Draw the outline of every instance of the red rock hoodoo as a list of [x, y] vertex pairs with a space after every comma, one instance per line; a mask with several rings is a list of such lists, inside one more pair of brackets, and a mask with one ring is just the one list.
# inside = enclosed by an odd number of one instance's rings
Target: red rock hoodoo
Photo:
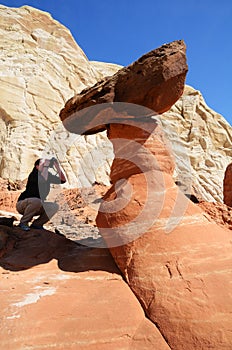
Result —
[[[68, 102], [61, 114], [64, 124], [70, 131], [85, 133], [94, 132], [107, 128], [109, 137], [114, 147], [115, 159], [112, 165], [111, 174], [112, 187], [105, 195], [97, 219], [98, 226], [118, 266], [124, 275], [129, 285], [143, 306], [146, 314], [157, 327], [172, 350], [220, 349], [231, 350], [232, 339], [231, 335], [232, 323], [231, 317], [232, 305], [230, 286], [232, 274], [231, 241], [231, 232], [216, 225], [206, 217], [203, 211], [190, 201], [179, 191], [172, 178], [173, 162], [168, 144], [155, 117], [149, 119], [147, 114], [135, 115], [114, 109], [107, 104], [107, 111], [100, 104], [104, 102], [133, 102], [153, 109], [157, 114], [167, 110], [181, 95], [184, 85], [184, 78], [187, 71], [184, 44], [180, 42], [174, 42], [146, 56], [151, 60], [155, 57], [156, 74], [151, 74], [148, 80], [145, 69], [144, 78], [152, 94], [147, 94], [147, 89], [137, 89], [136, 79], [143, 76], [143, 59], [138, 60], [135, 64], [119, 72], [111, 79], [85, 91]], [[141, 74], [130, 74], [133, 69], [134, 68], [140, 63]], [[117, 83], [122, 73], [124, 85], [117, 89]], [[96, 107], [88, 112], [89, 105]]]

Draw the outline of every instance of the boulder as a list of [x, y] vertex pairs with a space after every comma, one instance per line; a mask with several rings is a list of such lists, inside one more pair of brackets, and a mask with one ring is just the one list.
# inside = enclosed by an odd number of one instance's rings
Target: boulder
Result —
[[31, 230], [28, 234], [16, 227], [12, 228], [0, 226], [0, 259], [1, 293], [0, 297], [1, 311], [0, 341], [2, 348], [15, 350], [30, 348], [44, 349], [44, 348], [92, 350], [99, 349], [121, 349], [170, 350], [170, 348], [157, 329], [145, 316], [141, 306], [120, 274], [112, 258], [107, 250], [101, 249], [92, 249], [75, 243], [60, 235], [47, 231]]
[[[89, 134], [98, 132], [106, 129], [108, 124], [120, 119], [125, 120], [125, 113], [129, 114], [129, 118], [141, 118], [142, 113], [150, 115], [166, 112], [176, 102], [183, 92], [185, 78], [187, 71], [186, 57], [185, 54], [186, 48], [184, 42], [180, 40], [162, 46], [144, 55], [130, 65], [121, 69], [111, 77], [107, 77], [102, 81], [96, 84], [91, 88], [87, 88], [75, 96], [67, 102], [63, 110], [61, 110], [60, 117], [64, 125], [69, 131], [81, 134]], [[136, 105], [128, 107], [136, 114], [127, 111], [123, 103]], [[141, 108], [141, 106], [147, 107], [147, 110]], [[169, 91], [168, 95], [165, 91]]]
[[223, 186], [224, 202], [227, 206], [232, 207], [232, 163], [230, 163], [227, 167], [225, 172]]

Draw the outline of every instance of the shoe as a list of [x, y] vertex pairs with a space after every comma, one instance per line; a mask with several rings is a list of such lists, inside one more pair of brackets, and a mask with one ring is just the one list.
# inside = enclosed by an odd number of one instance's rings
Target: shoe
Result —
[[30, 228], [35, 229], [41, 230], [45, 230], [43, 226], [42, 226], [31, 224]]
[[26, 224], [21, 223], [18, 225], [22, 230], [27, 231], [31, 230], [30, 229], [30, 227]]

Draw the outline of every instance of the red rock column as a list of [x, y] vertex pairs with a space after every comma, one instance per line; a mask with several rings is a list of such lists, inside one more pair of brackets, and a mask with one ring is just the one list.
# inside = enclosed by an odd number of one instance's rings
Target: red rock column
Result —
[[135, 240], [150, 228], [158, 217], [162, 208], [165, 195], [166, 187], [173, 183], [171, 175], [174, 169], [174, 163], [168, 143], [156, 119], [150, 119], [149, 122], [138, 122], [127, 121], [123, 124], [110, 124], [108, 131], [108, 136], [112, 143], [114, 148], [115, 158], [112, 165], [110, 177], [112, 184], [111, 189], [106, 193], [97, 218], [97, 224], [105, 240], [108, 247], [113, 247], [128, 243]]
[[232, 207], [232, 163], [228, 165], [225, 173], [224, 180], [223, 195], [224, 193], [224, 203], [228, 206]]

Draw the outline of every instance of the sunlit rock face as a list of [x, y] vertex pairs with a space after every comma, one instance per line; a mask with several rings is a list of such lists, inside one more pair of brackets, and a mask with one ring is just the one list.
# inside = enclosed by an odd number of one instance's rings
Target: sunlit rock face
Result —
[[[175, 101], [176, 102], [183, 92], [186, 73], [188, 69], [185, 57], [186, 48], [184, 42], [180, 40], [162, 46], [145, 54], [136, 61], [128, 66], [121, 69], [111, 77], [107, 77], [90, 88], [85, 89], [79, 94], [77, 94], [66, 103], [64, 108], [61, 110], [60, 117], [67, 129], [78, 134], [86, 134], [95, 133], [107, 129], [108, 124], [120, 119], [125, 120], [125, 115], [129, 114], [127, 119], [134, 120], [147, 116], [155, 115], [169, 110]], [[122, 104], [125, 104], [130, 104], [130, 108]], [[170, 93], [166, 94], [167, 90]]]
[[[0, 5], [0, 44], [1, 48], [0, 79], [0, 145], [1, 149], [0, 162], [0, 177], [21, 180], [26, 178], [35, 160], [44, 154], [53, 153], [61, 160], [71, 186], [91, 185], [94, 181], [107, 182], [112, 151], [105, 143], [104, 135], [91, 136], [86, 138], [82, 137], [77, 140], [72, 138], [63, 127], [59, 117], [59, 111], [69, 98], [86, 87], [92, 85], [102, 78], [104, 74], [108, 75], [112, 74], [117, 70], [117, 66], [104, 64], [105, 69], [98, 63], [91, 64], [84, 53], [74, 40], [69, 30], [52, 18], [49, 14], [27, 6], [19, 8], [8, 8]], [[91, 165], [93, 157], [97, 162]], [[72, 159], [75, 154], [75, 163]], [[97, 66], [101, 67], [98, 72]]]

